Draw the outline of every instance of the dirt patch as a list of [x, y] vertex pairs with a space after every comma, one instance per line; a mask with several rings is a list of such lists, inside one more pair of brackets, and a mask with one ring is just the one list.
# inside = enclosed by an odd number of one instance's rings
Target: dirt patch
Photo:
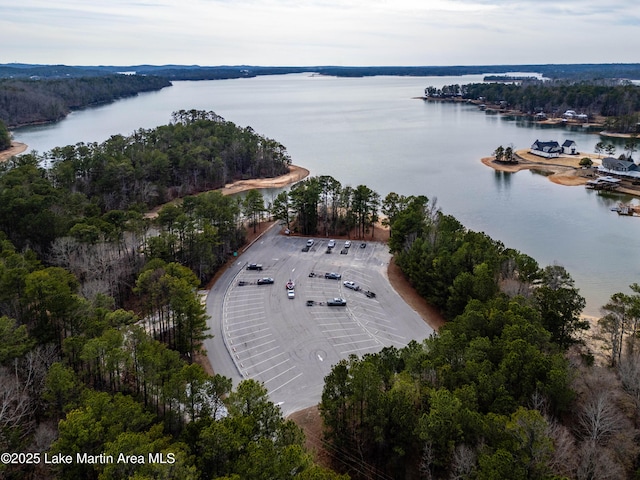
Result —
[[408, 305], [416, 311], [428, 325], [437, 330], [445, 324], [445, 320], [438, 310], [429, 304], [424, 298], [420, 296], [410, 284], [404, 274], [396, 264], [393, 258], [387, 270], [389, 280], [392, 286]]
[[325, 447], [325, 442], [323, 438], [323, 425], [318, 406], [313, 406], [306, 409], [293, 413], [288, 418], [298, 425], [303, 431], [305, 435], [305, 445], [307, 449], [312, 455], [316, 463], [327, 468], [332, 468], [332, 457], [329, 449]]
[[17, 142], [12, 142], [11, 147], [8, 149], [0, 151], [0, 162], [8, 160], [8, 159], [25, 151], [28, 147], [26, 144]]

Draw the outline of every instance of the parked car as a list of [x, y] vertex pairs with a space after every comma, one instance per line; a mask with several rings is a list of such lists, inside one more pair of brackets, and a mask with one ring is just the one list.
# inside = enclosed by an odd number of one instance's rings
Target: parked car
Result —
[[360, 287], [352, 281], [344, 281], [343, 284], [345, 287], [351, 289], [355, 291], [359, 291], [360, 289]]
[[256, 270], [260, 271], [264, 268], [263, 267], [261, 264], [251, 263], [246, 266], [247, 270]]
[[365, 295], [369, 298], [375, 298], [376, 296], [376, 294], [374, 292], [370, 291], [364, 291]]
[[259, 285], [272, 284], [274, 283], [274, 279], [270, 277], [263, 277], [265, 278], [258, 279], [257, 284]]
[[342, 299], [344, 298], [335, 297], [337, 298], [330, 299], [327, 301], [327, 305], [330, 306], [346, 306], [346, 300]]
[[345, 248], [350, 248], [351, 244], [351, 241], [346, 241], [344, 245]]
[[293, 290], [287, 290], [287, 295], [289, 299], [294, 299], [295, 297], [295, 291]]
[[312, 239], [307, 240], [307, 244], [306, 242], [307, 247], [309, 247], [313, 246], [314, 242], [314, 240]]
[[331, 239], [333, 240], [329, 240], [328, 244], [328, 248], [334, 248], [336, 244], [335, 240]]
[[367, 245], [366, 242], [362, 242], [360, 245], [361, 250], [362, 249], [366, 248]]
[[333, 272], [327, 272], [329, 273], [325, 273], [325, 279], [332, 279], [337, 280], [341, 279], [341, 274]]

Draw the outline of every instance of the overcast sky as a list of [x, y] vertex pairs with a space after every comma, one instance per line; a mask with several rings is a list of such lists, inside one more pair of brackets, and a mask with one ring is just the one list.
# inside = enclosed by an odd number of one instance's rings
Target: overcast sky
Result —
[[0, 0], [0, 63], [16, 62], [79, 65], [188, 64], [211, 65], [241, 65], [441, 65], [640, 62], [640, 2], [636, 0], [237, 0], [20, 0], [9, 5], [9, 0]]

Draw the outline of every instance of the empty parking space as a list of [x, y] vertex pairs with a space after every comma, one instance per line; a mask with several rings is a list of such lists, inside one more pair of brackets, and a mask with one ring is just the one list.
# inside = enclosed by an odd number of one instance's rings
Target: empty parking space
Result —
[[[328, 239], [314, 239], [312, 247], [306, 248], [307, 239], [278, 235], [274, 229], [253, 245], [230, 270], [223, 275], [209, 295], [208, 307], [213, 323], [220, 326], [213, 331], [221, 332], [210, 342], [209, 349], [226, 349], [232, 362], [225, 361], [220, 351], [210, 356], [214, 370], [237, 379], [252, 378], [264, 383], [272, 398], [287, 413], [316, 404], [320, 398], [324, 378], [334, 364], [352, 354], [361, 355], [379, 351], [386, 346], [402, 347], [412, 339], [422, 340], [433, 332], [400, 298], [389, 285], [385, 272], [390, 258], [386, 245], [371, 243], [360, 249], [360, 242], [352, 242], [350, 249], [344, 249], [344, 240], [336, 240], [336, 246], [327, 253]], [[346, 306], [330, 306], [326, 303], [333, 298], [346, 299]], [[295, 297], [289, 298], [284, 284], [293, 282]], [[258, 285], [257, 281], [264, 277], [273, 278], [274, 284]], [[343, 281], [353, 281], [360, 289], [355, 291], [344, 286]], [[324, 278], [329, 271], [341, 274], [341, 279]], [[246, 270], [248, 263], [260, 264], [262, 270]], [[366, 291], [376, 292], [374, 297], [365, 295]]]

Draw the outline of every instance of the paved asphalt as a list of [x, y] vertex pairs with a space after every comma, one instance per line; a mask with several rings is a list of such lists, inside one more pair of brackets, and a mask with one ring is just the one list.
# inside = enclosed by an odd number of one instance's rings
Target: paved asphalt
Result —
[[[233, 266], [220, 277], [207, 296], [210, 332], [215, 336], [204, 343], [214, 372], [233, 378], [234, 387], [243, 379], [252, 378], [264, 383], [273, 402], [280, 405], [284, 416], [319, 403], [325, 377], [339, 360], [354, 354], [359, 356], [380, 351], [384, 346], [404, 347], [412, 338], [420, 341], [434, 332], [401, 298], [390, 285], [385, 273], [391, 257], [385, 244], [368, 242], [365, 248], [360, 248], [360, 241], [353, 241], [347, 254], [341, 254], [345, 241], [339, 240], [330, 254], [326, 253], [329, 239], [317, 239], [308, 252], [302, 251], [308, 238], [282, 236], [278, 227], [271, 229], [242, 254]], [[348, 304], [343, 307], [327, 306], [326, 301], [335, 297], [345, 298]], [[288, 298], [285, 285], [291, 279], [295, 284], [295, 299]], [[324, 272], [337, 272], [343, 276], [340, 280], [325, 279]], [[350, 290], [343, 285], [343, 281], [354, 281], [362, 291]], [[264, 277], [274, 278], [274, 284], [257, 285], [255, 281]], [[247, 263], [263, 264], [263, 271], [246, 270]], [[367, 290], [375, 292], [376, 298], [369, 298], [363, 293]], [[306, 306], [307, 300], [314, 300], [314, 306]]]

